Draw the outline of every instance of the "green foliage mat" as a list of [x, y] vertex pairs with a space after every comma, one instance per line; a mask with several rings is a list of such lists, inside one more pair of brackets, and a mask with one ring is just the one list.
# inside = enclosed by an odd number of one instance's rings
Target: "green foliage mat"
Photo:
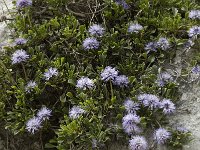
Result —
[[[199, 21], [188, 17], [190, 11], [194, 9], [198, 9], [199, 5], [193, 0], [128, 0], [124, 3], [107, 0], [34, 0], [31, 6], [16, 8], [16, 12], [11, 15], [15, 18], [9, 25], [13, 32], [13, 42], [17, 37], [22, 37], [28, 41], [23, 44], [14, 44], [11, 46], [4, 47], [5, 51], [0, 54], [0, 115], [1, 119], [5, 124], [5, 128], [17, 136], [25, 135], [41, 144], [41, 149], [77, 150], [100, 149], [109, 149], [109, 145], [114, 142], [127, 146], [131, 137], [130, 135], [125, 133], [122, 124], [122, 119], [127, 113], [124, 104], [125, 99], [129, 98], [134, 102], [139, 103], [138, 95], [145, 93], [156, 95], [161, 100], [164, 98], [170, 99], [174, 104], [179, 98], [177, 91], [178, 87], [174, 81], [167, 82], [164, 86], [158, 86], [157, 80], [160, 73], [165, 72], [163, 64], [171, 63], [176, 53], [176, 49], [183, 48], [189, 38], [188, 31], [192, 26], [198, 25]], [[171, 134], [170, 138], [166, 141], [165, 145], [172, 146], [168, 149], [179, 149], [187, 141], [190, 133], [177, 130], [168, 123], [170, 116], [163, 114], [163, 108], [151, 109], [140, 104], [140, 108], [136, 114], [141, 117], [139, 125], [142, 130], [141, 136], [145, 136], [149, 144], [149, 149], [155, 149], [157, 143], [152, 140], [154, 130], [162, 127], [168, 130]], [[125, 75], [129, 82], [127, 86], [118, 86], [111, 80], [106, 81], [102, 80], [101, 74], [106, 66], [110, 66], [118, 70], [120, 75]], [[42, 106], [46, 106], [51, 112], [51, 116], [42, 122], [41, 127], [36, 129], [34, 133], [30, 133], [27, 127], [27, 122], [36, 115], [38, 111]], [[89, 27], [94, 24], [100, 24], [105, 30], [104, 35], [95, 37], [99, 44], [98, 48], [88, 49], [83, 45], [84, 40], [89, 37], [93, 37], [88, 31]], [[146, 43], [157, 41], [162, 37], [167, 38], [170, 45], [166, 51], [158, 47], [156, 51], [149, 51], [145, 50]], [[78, 80], [84, 76], [90, 78], [94, 85], [93, 88], [88, 88], [82, 89], [77, 87]], [[13, 56], [15, 51], [23, 49], [29, 57], [23, 61], [17, 63], [13, 63]], [[75, 119], [69, 116], [69, 112], [75, 106], [79, 106], [85, 111]], [[57, 69], [57, 74], [52, 76], [49, 80], [45, 80], [45, 73], [51, 67]], [[136, 23], [142, 25], [142, 30], [135, 32], [130, 32], [130, 26]], [[27, 93], [27, 83], [34, 80], [36, 85]], [[96, 46], [91, 44], [91, 48]]]

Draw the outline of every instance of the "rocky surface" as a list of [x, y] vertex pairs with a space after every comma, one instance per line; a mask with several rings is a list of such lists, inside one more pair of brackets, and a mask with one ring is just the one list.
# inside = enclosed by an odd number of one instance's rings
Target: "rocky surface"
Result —
[[12, 4], [12, 0], [0, 0], [0, 47], [6, 44], [8, 39], [9, 39], [10, 30], [7, 28], [7, 24], [9, 22], [4, 19], [6, 18], [11, 18], [10, 15], [11, 10], [13, 6]]
[[[184, 82], [186, 83], [180, 84], [180, 87], [179, 92], [182, 93], [180, 100], [177, 105], [177, 111], [176, 115], [172, 117], [172, 119], [171, 123], [173, 124], [177, 124], [177, 123], [182, 125], [192, 132], [194, 140], [184, 147], [184, 150], [200, 150], [200, 86], [197, 81], [189, 84], [190, 83]], [[182, 70], [185, 66], [183, 62], [182, 51], [177, 51], [177, 57], [175, 58], [173, 70], [169, 68], [169, 71], [174, 72], [176, 72], [176, 76], [180, 77]], [[9, 17], [9, 11], [10, 10], [7, 10], [12, 8], [12, 1], [10, 0], [0, 0], [0, 16], [5, 16]], [[0, 22], [0, 43], [6, 43], [6, 42], [9, 37], [10, 32], [6, 26], [6, 22], [4, 21], [5, 22]], [[127, 148], [115, 144], [115, 145], [110, 148], [110, 150], [114, 149], [117, 150], [127, 150]], [[0, 140], [0, 150], [4, 149], [2, 145], [2, 140]], [[188, 60], [188, 57], [192, 55], [190, 54], [186, 56]], [[163, 148], [161, 149], [165, 149], [167, 148]], [[5, 4], [6, 1], [6, 6]], [[184, 59], [185, 61], [185, 56]]]
[[[181, 95], [180, 100], [177, 104], [177, 110], [176, 114], [172, 117], [171, 122], [174, 125], [178, 125], [176, 124], [183, 126], [187, 129], [192, 132], [192, 136], [193, 140], [191, 142], [184, 146], [183, 150], [200, 150], [200, 92], [199, 75], [195, 75], [190, 72], [191, 68], [187, 62], [191, 61], [194, 56], [195, 53], [200, 50], [198, 45], [197, 47], [196, 45], [195, 49], [191, 49], [185, 52], [185, 53], [181, 50], [177, 51], [177, 55], [175, 59], [174, 60], [174, 68], [169, 70], [175, 70], [177, 77], [179, 77], [180, 78], [179, 83], [179, 91]], [[188, 70], [188, 77], [184, 79], [180, 77], [180, 76], [182, 72], [186, 67]]]

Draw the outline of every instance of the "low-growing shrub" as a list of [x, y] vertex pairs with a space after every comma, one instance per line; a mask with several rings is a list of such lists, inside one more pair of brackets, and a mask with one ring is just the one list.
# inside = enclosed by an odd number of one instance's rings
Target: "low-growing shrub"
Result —
[[179, 100], [178, 87], [175, 76], [166, 71], [163, 66], [172, 62], [178, 48], [185, 49], [192, 46], [191, 42], [195, 42], [200, 34], [198, 4], [191, 0], [139, 0], [118, 0], [114, 1], [108, 0], [74, 0], [69, 1], [57, 0], [18, 0], [14, 2], [16, 11], [12, 15], [15, 19], [9, 24], [14, 32], [12, 46], [5, 46], [0, 58], [0, 90], [1, 120], [5, 123], [5, 127], [15, 135], [27, 135], [35, 140], [39, 139], [43, 148], [64, 150], [73, 149], [108, 149], [109, 145], [116, 141], [124, 145], [129, 145], [131, 150], [139, 150], [154, 149], [158, 145], [166, 145], [176, 149], [181, 147], [188, 139], [190, 132], [178, 126], [170, 126], [169, 121], [170, 115], [176, 114], [176, 101]]

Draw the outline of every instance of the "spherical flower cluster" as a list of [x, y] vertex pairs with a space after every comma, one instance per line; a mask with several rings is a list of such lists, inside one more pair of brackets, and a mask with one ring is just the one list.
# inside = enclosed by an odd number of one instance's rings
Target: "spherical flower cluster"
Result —
[[96, 36], [100, 36], [100, 37], [104, 34], [105, 30], [101, 25], [95, 24], [89, 27], [89, 31], [87, 31], [91, 34], [89, 35]]
[[120, 5], [125, 9], [129, 9], [129, 5], [127, 4], [125, 0], [116, 0], [115, 2], [119, 5]]
[[150, 42], [146, 44], [145, 48], [144, 48], [147, 52], [152, 51], [156, 52], [157, 50], [157, 46], [158, 48], [157, 42]]
[[151, 108], [149, 109], [160, 108], [160, 102], [158, 97], [152, 94], [141, 94], [138, 96], [138, 100], [146, 107], [147, 107]]
[[189, 37], [191, 37], [196, 38], [199, 34], [200, 36], [200, 26], [194, 26], [190, 28], [188, 32]]
[[143, 136], [133, 136], [131, 140], [129, 140], [129, 144], [130, 150], [147, 150], [148, 148], [148, 144], [146, 140]]
[[123, 128], [127, 134], [138, 133], [142, 132], [141, 131], [141, 129], [136, 125], [140, 123], [140, 117], [135, 114], [128, 113], [130, 114], [125, 115], [122, 120], [122, 124]]
[[128, 77], [127, 77], [124, 75], [118, 75], [120, 76], [116, 76], [113, 82], [114, 84], [120, 86], [120, 87], [124, 87], [128, 85], [129, 82]]
[[57, 68], [52, 68], [52, 67], [48, 69], [44, 74], [44, 76], [45, 80], [49, 80], [50, 78], [54, 76], [58, 76], [58, 73]]
[[34, 89], [37, 85], [35, 81], [29, 81], [25, 88], [25, 90], [28, 94], [29, 93], [33, 90], [31, 89]]
[[200, 19], [200, 10], [191, 10], [189, 13], [189, 18], [194, 19]]
[[169, 43], [168, 39], [164, 38], [165, 37], [161, 37], [161, 39], [160, 37], [157, 43], [158, 47], [162, 49], [162, 50], [166, 50], [170, 47], [170, 43]]
[[139, 104], [134, 102], [129, 98], [127, 98], [124, 103], [124, 106], [127, 112], [130, 113], [136, 114], [136, 111], [140, 109], [139, 105], [140, 106]]
[[194, 44], [193, 40], [191, 39], [187, 40], [184, 44], [184, 48], [186, 49], [190, 49]]
[[69, 117], [73, 119], [77, 119], [80, 115], [84, 114], [86, 111], [79, 106], [74, 106], [70, 109], [69, 113]]
[[18, 8], [22, 8], [25, 7], [33, 5], [32, 4], [32, 0], [17, 0], [16, 5]]
[[27, 43], [27, 40], [23, 38], [19, 38], [15, 39], [15, 44], [18, 45], [22, 45]]
[[42, 120], [41, 122], [40, 118], [36, 117], [32, 117], [34, 118], [29, 119], [26, 124], [26, 128], [28, 131], [29, 132], [33, 134], [35, 133], [35, 131], [39, 130], [42, 126], [41, 127]]
[[98, 142], [96, 139], [92, 139], [92, 148], [97, 148]]
[[166, 72], [162, 72], [164, 73], [160, 73], [158, 76], [157, 81], [158, 86], [163, 87], [167, 82], [171, 82], [173, 80], [172, 76], [168, 73]]
[[128, 32], [130, 33], [134, 33], [132, 32], [136, 33], [140, 33], [138, 32], [144, 29], [143, 28], [140, 24], [136, 23], [132, 23], [129, 25]]
[[89, 37], [90, 38], [86, 38], [83, 42], [83, 46], [85, 50], [98, 49], [100, 44], [96, 39], [97, 38], [93, 38]]
[[177, 125], [176, 130], [183, 133], [187, 133], [190, 132], [188, 129], [182, 126], [178, 126]]
[[160, 128], [156, 130], [154, 134], [154, 140], [156, 140], [157, 144], [165, 144], [167, 140], [171, 138], [171, 133], [165, 129], [164, 128]]
[[196, 74], [200, 74], [200, 66], [197, 65], [193, 67], [191, 71], [192, 73]]
[[48, 120], [51, 115], [52, 111], [53, 110], [51, 110], [44, 106], [45, 107], [43, 107], [38, 111], [37, 116], [39, 118], [42, 120]]
[[84, 90], [87, 88], [91, 89], [95, 87], [93, 86], [95, 86], [93, 81], [87, 77], [81, 77], [77, 82], [76, 87]]
[[163, 101], [161, 103], [161, 108], [163, 108], [163, 113], [166, 114], [166, 115], [171, 114], [175, 112], [176, 108], [173, 102], [169, 99], [163, 99]]
[[12, 54], [11, 61], [12, 59], [12, 64], [14, 64], [24, 62], [29, 58], [29, 56], [25, 50], [17, 50]]
[[119, 76], [118, 75], [118, 71], [114, 68], [110, 67], [112, 66], [107, 66], [101, 73], [101, 79], [105, 81], [113, 80], [114, 82], [115, 77]]
[[27, 131], [33, 134], [41, 128], [42, 128], [42, 122], [47, 119], [50, 119], [48, 118], [52, 115], [51, 114], [52, 111], [44, 106], [45, 107], [43, 107], [38, 111], [37, 116], [36, 118], [35, 116], [28, 120], [26, 124], [26, 127]]

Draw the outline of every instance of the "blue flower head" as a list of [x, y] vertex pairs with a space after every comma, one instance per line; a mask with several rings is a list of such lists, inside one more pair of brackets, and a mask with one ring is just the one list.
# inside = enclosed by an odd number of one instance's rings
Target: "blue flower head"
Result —
[[27, 43], [27, 40], [23, 38], [19, 38], [15, 39], [15, 44], [18, 45], [23, 45]]
[[189, 13], [189, 18], [194, 19], [200, 19], [200, 10], [191, 10]]
[[119, 5], [120, 5], [125, 9], [129, 9], [130, 8], [128, 4], [127, 4], [125, 0], [116, 0], [115, 2]]
[[89, 27], [89, 31], [87, 31], [91, 34], [89, 35], [95, 36], [99, 36], [100, 37], [104, 34], [105, 30], [102, 26], [97, 24], [93, 24], [93, 25]]
[[161, 108], [163, 109], [163, 113], [166, 115], [167, 115], [171, 114], [175, 112], [176, 108], [173, 102], [169, 99], [163, 99], [161, 103]]
[[137, 103], [133, 101], [129, 98], [127, 98], [124, 103], [124, 106], [126, 110], [128, 113], [132, 113], [136, 114], [136, 111], [140, 109], [140, 105]]
[[129, 144], [130, 150], [147, 150], [148, 148], [148, 144], [146, 140], [143, 136], [133, 136], [131, 140], [129, 140]]
[[191, 71], [192, 73], [196, 74], [200, 74], [200, 66], [197, 65], [193, 67]]
[[101, 73], [101, 79], [105, 81], [109, 81], [110, 80], [114, 81], [114, 80], [118, 75], [118, 70], [115, 70], [117, 69], [110, 67], [112, 66], [107, 66]]
[[26, 92], [29, 93], [37, 86], [37, 83], [34, 81], [29, 81], [26, 86], [25, 89]]
[[172, 81], [173, 79], [171, 75], [167, 72], [163, 72], [163, 73], [158, 74], [158, 78], [157, 78], [156, 82], [158, 86], [162, 87], [167, 83]]
[[83, 42], [83, 46], [85, 50], [98, 49], [100, 44], [96, 39], [97, 38], [86, 38]]
[[157, 46], [158, 48], [157, 42], [150, 42], [146, 44], [145, 48], [144, 48], [147, 52], [152, 51], [156, 52], [157, 50]]
[[34, 118], [29, 119], [26, 124], [26, 128], [28, 131], [29, 132], [33, 134], [36, 133], [34, 132], [38, 130], [42, 127], [41, 124], [42, 122], [40, 118], [36, 117], [32, 117]]
[[152, 110], [155, 108], [160, 108], [160, 102], [158, 97], [152, 94], [141, 94], [138, 96], [138, 100], [146, 107], [148, 107]]
[[139, 33], [139, 31], [143, 30], [143, 26], [139, 25], [141, 24], [135, 23], [131, 23], [128, 28], [128, 32], [131, 33], [135, 32], [133, 33]]
[[194, 44], [193, 40], [191, 39], [187, 40], [184, 44], [184, 48], [186, 49], [190, 49]]
[[165, 144], [167, 140], [171, 138], [171, 133], [165, 129], [164, 128], [160, 128], [156, 130], [154, 134], [154, 139], [157, 143], [158, 144]]
[[157, 43], [158, 47], [162, 49], [162, 50], [166, 50], [170, 48], [170, 44], [167, 38], [162, 37], [160, 38], [159, 39]]
[[188, 32], [189, 37], [196, 38], [197, 38], [198, 35], [200, 35], [200, 26], [194, 26], [190, 28]]
[[76, 87], [84, 90], [87, 88], [90, 89], [94, 88], [94, 86], [95, 86], [93, 81], [87, 77], [81, 77], [77, 82]]
[[79, 106], [74, 106], [70, 109], [69, 113], [69, 117], [73, 119], [76, 119], [80, 116], [86, 112], [86, 111]]
[[116, 76], [113, 82], [114, 84], [119, 86], [122, 87], [126, 87], [127, 86], [129, 82], [128, 77], [127, 77], [124, 75], [118, 75], [120, 76]]
[[33, 5], [32, 4], [32, 0], [17, 0], [16, 5], [18, 8], [22, 8], [25, 7]]
[[140, 117], [135, 114], [128, 113], [130, 114], [125, 115], [122, 120], [122, 124], [124, 131], [128, 134], [136, 133], [140, 133], [141, 131], [141, 129], [136, 125], [139, 124], [141, 119], [140, 118]]
[[45, 81], [46, 79], [47, 81], [54, 76], [58, 76], [58, 73], [57, 68], [54, 68], [50, 67], [44, 74]]
[[29, 57], [29, 56], [26, 51], [21, 49], [22, 50], [17, 50], [13, 53], [11, 58], [12, 62], [12, 64], [17, 64], [18, 63], [25, 62]]
[[49, 109], [45, 106], [44, 106], [38, 111], [37, 116], [37, 117], [41, 119], [42, 120], [48, 120], [51, 115], [52, 111], [52, 110]]

